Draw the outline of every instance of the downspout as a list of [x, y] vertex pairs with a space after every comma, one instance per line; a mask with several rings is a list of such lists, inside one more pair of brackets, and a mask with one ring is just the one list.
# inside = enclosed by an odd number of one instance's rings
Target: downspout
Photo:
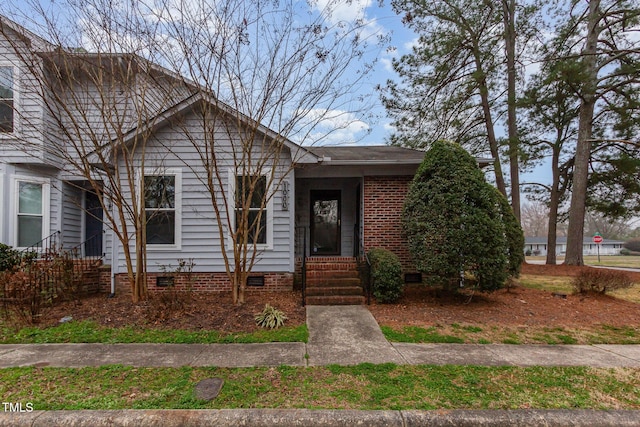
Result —
[[[118, 266], [117, 260], [116, 258], [117, 254], [116, 247], [116, 241], [113, 229], [112, 228], [111, 233], [111, 268], [110, 287], [110, 291], [109, 298], [114, 298], [116, 291], [116, 277]], [[112, 213], [112, 218], [116, 219], [114, 205], [112, 201], [110, 201]]]

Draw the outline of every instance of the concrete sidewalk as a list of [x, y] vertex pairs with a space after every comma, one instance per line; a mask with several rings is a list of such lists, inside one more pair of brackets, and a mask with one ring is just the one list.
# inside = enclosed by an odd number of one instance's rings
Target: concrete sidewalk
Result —
[[421, 344], [389, 343], [384, 337], [371, 313], [363, 306], [308, 306], [307, 311], [307, 322], [309, 330], [309, 343], [219, 344], [30, 344], [0, 345], [0, 368], [24, 366], [78, 367], [117, 364], [140, 367], [216, 366], [225, 367], [277, 366], [282, 365], [296, 366], [353, 365], [361, 363], [429, 364], [436, 365], [525, 366], [588, 366], [608, 368], [617, 367], [640, 367], [640, 345], [530, 345], [470, 344]]
[[[0, 368], [19, 366], [79, 367], [118, 364], [142, 367], [218, 366], [223, 367], [272, 366], [318, 366], [330, 364], [352, 365], [360, 363], [433, 364], [483, 365], [490, 366], [561, 366], [640, 367], [640, 345], [603, 345], [591, 346], [423, 344], [388, 343], [367, 307], [328, 307], [314, 306], [307, 308], [307, 321], [310, 335], [308, 343], [222, 344], [44, 344], [0, 345]], [[640, 426], [640, 411], [554, 410], [483, 410], [383, 411], [280, 409], [231, 409], [227, 410], [190, 410], [36, 411], [24, 413], [0, 412], [0, 426], [31, 426], [176, 426], [301, 426], [345, 427], [354, 425], [378, 427], [441, 426], [576, 426]]]

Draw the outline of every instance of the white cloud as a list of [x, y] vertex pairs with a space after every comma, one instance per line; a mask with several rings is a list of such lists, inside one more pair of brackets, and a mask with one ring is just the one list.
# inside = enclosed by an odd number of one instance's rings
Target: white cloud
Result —
[[364, 19], [366, 14], [366, 9], [371, 5], [372, 1], [370, 0], [354, 0], [350, 1], [346, 0], [319, 0], [313, 3], [313, 8], [320, 12], [326, 13], [329, 19], [333, 23], [344, 21], [351, 22], [361, 19]]
[[352, 113], [340, 110], [314, 109], [307, 112], [304, 120], [306, 132], [306, 138], [302, 141], [296, 141], [305, 145], [324, 145], [353, 144], [363, 137], [364, 133], [368, 132], [370, 128], [369, 124], [359, 119]]
[[389, 32], [375, 20], [371, 19], [367, 16], [366, 10], [372, 5], [373, 0], [318, 0], [312, 3], [312, 9], [325, 16], [330, 23], [337, 24], [344, 22], [354, 23], [361, 27], [361, 36], [365, 39], [369, 39], [378, 35], [385, 35]]

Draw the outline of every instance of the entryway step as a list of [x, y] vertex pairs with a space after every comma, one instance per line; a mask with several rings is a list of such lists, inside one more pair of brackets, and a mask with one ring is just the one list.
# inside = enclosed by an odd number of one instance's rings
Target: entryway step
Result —
[[360, 278], [356, 277], [352, 278], [340, 278], [326, 277], [321, 278], [307, 279], [307, 288], [314, 287], [361, 287], [361, 282]]
[[311, 296], [363, 296], [363, 291], [362, 287], [356, 286], [348, 286], [332, 287], [326, 286], [328, 287], [308, 287], [306, 293], [308, 297]]
[[307, 296], [306, 301], [306, 305], [363, 305], [365, 302], [365, 297], [352, 295], [347, 296], [341, 295], [335, 295], [331, 296]]

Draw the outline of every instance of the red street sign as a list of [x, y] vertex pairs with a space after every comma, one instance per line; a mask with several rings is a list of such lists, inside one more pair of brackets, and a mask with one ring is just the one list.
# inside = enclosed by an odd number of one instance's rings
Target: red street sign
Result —
[[603, 237], [600, 235], [594, 235], [592, 239], [594, 243], [599, 244], [601, 244], [603, 241]]

